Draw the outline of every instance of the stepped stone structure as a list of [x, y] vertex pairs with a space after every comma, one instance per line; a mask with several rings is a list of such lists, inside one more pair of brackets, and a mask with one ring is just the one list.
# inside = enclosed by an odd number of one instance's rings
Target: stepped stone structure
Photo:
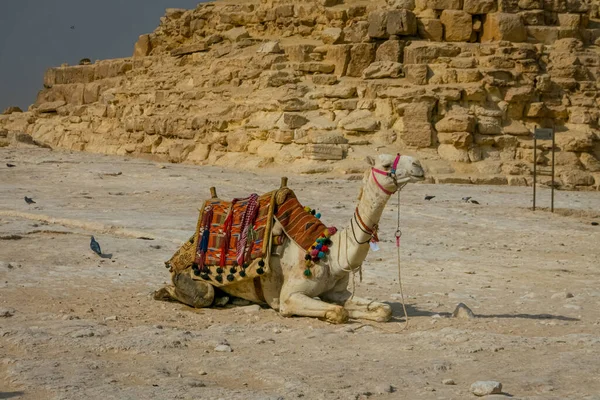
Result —
[[219, 1], [202, 4], [193, 10], [168, 9], [155, 32], [140, 36], [131, 58], [97, 61], [92, 64], [51, 68], [44, 75], [44, 88], [27, 112], [13, 112], [0, 116], [0, 133], [28, 133], [38, 142], [69, 149], [149, 157], [163, 160], [253, 168], [271, 166], [303, 172], [360, 173], [363, 163], [357, 161], [375, 149], [388, 152], [405, 151], [418, 155], [432, 180], [442, 182], [529, 185], [534, 161], [541, 167], [550, 164], [549, 141], [538, 141], [537, 160], [533, 160], [532, 130], [536, 127], [555, 128], [557, 174], [560, 188], [600, 188], [600, 132], [599, 128], [600, 24], [597, 0], [316, 0]]

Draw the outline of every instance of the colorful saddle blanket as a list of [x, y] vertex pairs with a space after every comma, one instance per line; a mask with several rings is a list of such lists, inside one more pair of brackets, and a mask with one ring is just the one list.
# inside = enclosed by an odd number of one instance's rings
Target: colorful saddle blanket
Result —
[[259, 196], [255, 194], [243, 199], [235, 199], [229, 202], [214, 198], [205, 201], [199, 215], [196, 232], [173, 256], [165, 265], [176, 271], [182, 271], [191, 266], [193, 278], [206, 281], [216, 286], [223, 286], [258, 277], [269, 272], [270, 268], [269, 262], [272, 242], [271, 234], [274, 218], [281, 223], [287, 236], [308, 252], [315, 243], [317, 238], [322, 237], [327, 228], [319, 219], [307, 212], [290, 189], [284, 188]]

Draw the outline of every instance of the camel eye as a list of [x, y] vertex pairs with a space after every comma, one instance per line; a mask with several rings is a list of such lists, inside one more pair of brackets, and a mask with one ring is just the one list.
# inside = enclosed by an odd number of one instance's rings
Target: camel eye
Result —
[[386, 169], [391, 167], [392, 164], [390, 163], [385, 163], [381, 165], [383, 166], [382, 167]]

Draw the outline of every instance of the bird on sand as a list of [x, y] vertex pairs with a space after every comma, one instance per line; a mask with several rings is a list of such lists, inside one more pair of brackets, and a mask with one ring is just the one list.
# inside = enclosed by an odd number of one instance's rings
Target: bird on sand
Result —
[[90, 245], [91, 250], [95, 252], [97, 255], [102, 256], [102, 252], [99, 244], [95, 239], [92, 235]]
[[7, 163], [6, 166], [10, 168], [17, 166], [16, 165], [9, 163]]
[[36, 203], [33, 199], [26, 196], [25, 195], [24, 199], [27, 204], [36, 204]]
[[426, 195], [424, 199], [428, 201], [429, 201], [437, 196], [434, 196]]
[[471, 198], [470, 196], [468, 197], [463, 197], [462, 200], [464, 202], [468, 202]]

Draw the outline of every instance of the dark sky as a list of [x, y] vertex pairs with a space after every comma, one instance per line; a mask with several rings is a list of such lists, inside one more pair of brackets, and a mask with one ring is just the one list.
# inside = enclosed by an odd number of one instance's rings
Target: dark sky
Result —
[[[167, 7], [192, 9], [202, 0], [0, 0], [0, 112], [10, 105], [20, 106], [24, 110], [34, 102], [38, 91], [42, 88], [44, 71], [49, 67], [56, 66], [66, 62], [74, 66], [83, 58], [89, 58], [93, 62], [98, 59], [128, 57], [132, 55], [134, 45], [139, 35], [152, 32], [159, 25], [159, 20]], [[69, 29], [74, 25], [75, 29]]]

